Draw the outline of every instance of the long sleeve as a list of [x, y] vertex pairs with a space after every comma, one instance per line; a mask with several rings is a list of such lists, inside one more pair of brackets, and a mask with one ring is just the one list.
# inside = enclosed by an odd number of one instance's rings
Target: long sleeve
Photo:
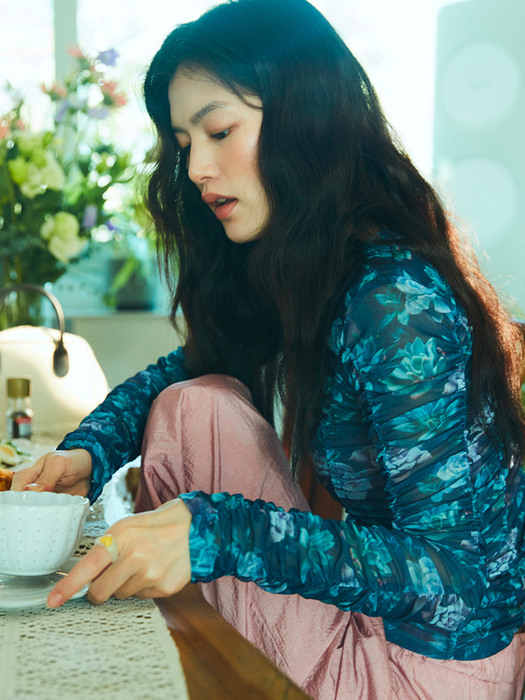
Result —
[[[191, 547], [193, 580], [210, 580], [221, 575], [233, 575], [277, 593], [296, 593], [369, 615], [383, 617], [388, 639], [404, 646], [443, 658], [477, 652], [457, 648], [458, 636], [482, 604], [487, 585], [482, 537], [483, 519], [491, 507], [500, 507], [506, 484], [497, 475], [503, 468], [501, 456], [489, 445], [478, 421], [469, 422], [467, 391], [470, 355], [470, 333], [464, 314], [456, 304], [446, 284], [430, 266], [408, 254], [376, 260], [346, 297], [344, 311], [334, 324], [331, 343], [337, 359], [335, 373], [328, 384], [324, 414], [316, 442], [316, 460], [321, 478], [350, 513], [345, 522], [328, 521], [307, 512], [285, 511], [262, 501], [250, 502], [239, 495], [191, 493], [184, 497], [193, 515]], [[475, 482], [486, 481], [489, 468], [495, 483], [484, 504], [475, 495]]]
[[153, 401], [161, 391], [171, 384], [188, 378], [184, 365], [184, 348], [179, 348], [115, 388], [97, 408], [83, 420], [78, 428], [66, 436], [57, 449], [72, 449], [78, 447], [88, 450], [92, 456], [93, 468], [91, 489], [88, 496], [92, 502], [98, 497], [104, 485], [116, 470], [140, 454], [143, 434], [148, 414]]

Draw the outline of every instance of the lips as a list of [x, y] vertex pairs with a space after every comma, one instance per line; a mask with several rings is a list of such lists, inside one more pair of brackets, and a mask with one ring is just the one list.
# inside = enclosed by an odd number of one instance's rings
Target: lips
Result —
[[238, 202], [237, 198], [230, 198], [223, 195], [212, 193], [207, 193], [202, 195], [202, 199], [214, 212], [217, 218], [221, 221], [229, 217]]

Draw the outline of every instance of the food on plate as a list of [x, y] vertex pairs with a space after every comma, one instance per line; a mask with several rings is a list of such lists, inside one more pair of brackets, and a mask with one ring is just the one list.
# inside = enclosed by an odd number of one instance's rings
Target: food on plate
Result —
[[2, 465], [10, 467], [15, 466], [23, 461], [30, 455], [14, 443], [6, 440], [0, 440], [0, 466]]
[[9, 491], [11, 487], [12, 477], [13, 479], [13, 474], [12, 470], [0, 468], [0, 491]]
[[13, 446], [9, 443], [3, 442], [0, 445], [0, 463], [4, 464], [8, 466], [12, 466], [16, 465], [19, 460], [19, 457], [17, 452]]

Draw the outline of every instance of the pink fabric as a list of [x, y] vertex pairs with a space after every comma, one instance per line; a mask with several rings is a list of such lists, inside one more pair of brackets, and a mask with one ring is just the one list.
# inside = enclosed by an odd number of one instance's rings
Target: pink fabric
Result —
[[[369, 699], [382, 700], [519, 700], [525, 674], [525, 634], [516, 635], [511, 645], [496, 655], [480, 661], [443, 661], [431, 659], [403, 649], [386, 641], [381, 619], [343, 611], [333, 606], [294, 595], [278, 595], [265, 592], [252, 583], [245, 583], [231, 577], [225, 577], [200, 586], [204, 597], [236, 628], [311, 696], [317, 700]], [[306, 510], [308, 506], [300, 489], [291, 477], [282, 447], [273, 429], [254, 408], [247, 388], [235, 379], [216, 375], [174, 384], [159, 395], [150, 412], [143, 445], [143, 466], [137, 504], [137, 511], [152, 509], [184, 492], [193, 491], [242, 493], [247, 498], [269, 500], [287, 509], [293, 507]]]

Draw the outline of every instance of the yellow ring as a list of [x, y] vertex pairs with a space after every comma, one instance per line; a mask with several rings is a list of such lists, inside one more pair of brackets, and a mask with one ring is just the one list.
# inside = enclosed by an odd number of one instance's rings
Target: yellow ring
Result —
[[113, 564], [117, 560], [118, 556], [118, 550], [115, 538], [111, 533], [107, 533], [96, 538], [95, 545], [98, 545], [106, 549], [111, 556]]

